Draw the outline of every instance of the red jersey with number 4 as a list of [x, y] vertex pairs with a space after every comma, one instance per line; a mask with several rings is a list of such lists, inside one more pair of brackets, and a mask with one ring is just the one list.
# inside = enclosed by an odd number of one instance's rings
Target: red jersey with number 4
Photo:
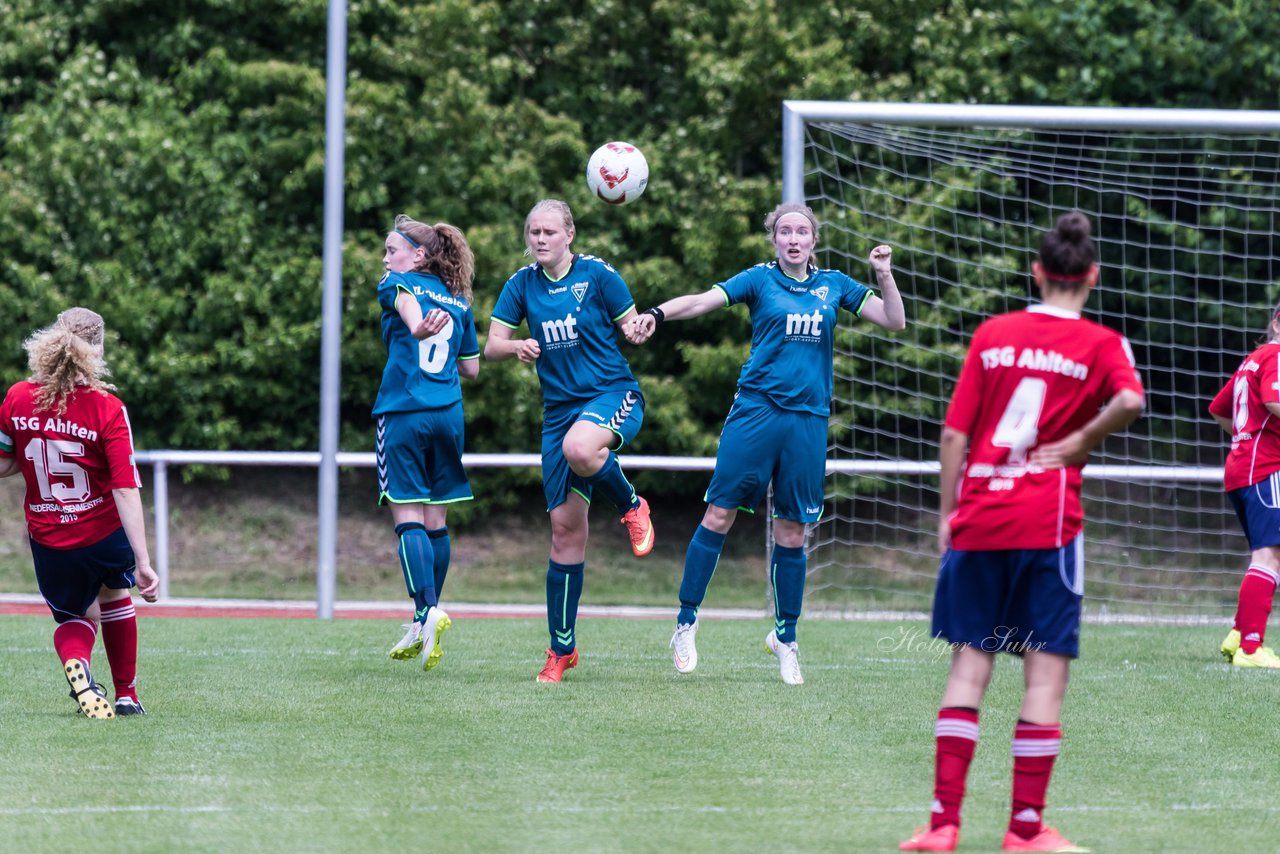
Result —
[[975, 332], [945, 419], [946, 426], [968, 435], [967, 463], [959, 483], [957, 507], [951, 519], [952, 547], [962, 550], [1054, 549], [1071, 541], [1082, 529], [1081, 465], [1047, 471], [1026, 462], [1032, 448], [1065, 438], [1097, 415], [1100, 408], [1123, 389], [1144, 393], [1127, 341], [1119, 333], [1069, 312], [1041, 305], [986, 320]]
[[1258, 348], [1243, 361], [1231, 379], [1215, 397], [1209, 407], [1209, 413], [1228, 419], [1232, 427], [1232, 444], [1224, 465], [1224, 487], [1230, 491], [1258, 483], [1280, 469], [1280, 420], [1265, 407], [1267, 403], [1280, 403], [1280, 344], [1268, 343]]
[[111, 490], [118, 488], [139, 488], [142, 484], [135, 464], [131, 430], [124, 404], [111, 394], [80, 387], [69, 397], [64, 415], [48, 410], [36, 411], [35, 396], [38, 386], [26, 380], [11, 387], [0, 407], [0, 457], [16, 456], [26, 483], [25, 509], [29, 534], [38, 544], [53, 548], [79, 548], [96, 543], [122, 526]]

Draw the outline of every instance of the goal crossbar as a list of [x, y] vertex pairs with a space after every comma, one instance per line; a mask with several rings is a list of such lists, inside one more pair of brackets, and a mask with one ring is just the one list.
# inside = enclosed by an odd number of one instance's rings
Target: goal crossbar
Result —
[[804, 198], [804, 128], [807, 123], [822, 121], [867, 122], [948, 127], [992, 127], [1046, 129], [1177, 131], [1239, 133], [1263, 133], [1280, 132], [1280, 111], [1241, 110], [1075, 107], [867, 102], [831, 102], [807, 100], [785, 100], [782, 109], [783, 201], [800, 203]]
[[867, 251], [880, 242], [895, 246], [894, 269], [908, 310], [908, 329], [891, 335], [865, 323], [842, 323], [834, 332], [835, 369], [823, 519], [809, 528], [809, 585], [818, 600], [847, 608], [921, 607], [928, 599], [937, 565], [938, 434], [969, 337], [984, 318], [1025, 307], [1036, 292], [1029, 275], [1039, 235], [1065, 210], [1082, 209], [1094, 224], [1103, 277], [1084, 314], [1127, 335], [1147, 388], [1147, 415], [1096, 450], [1084, 472], [1088, 573], [1085, 608], [1226, 615], [1232, 607], [1249, 550], [1221, 486], [1227, 438], [1205, 411], [1210, 400], [1254, 345], [1280, 293], [1280, 112], [1268, 111], [790, 101], [782, 103], [783, 201], [809, 204], [823, 226], [817, 263], [864, 277]]

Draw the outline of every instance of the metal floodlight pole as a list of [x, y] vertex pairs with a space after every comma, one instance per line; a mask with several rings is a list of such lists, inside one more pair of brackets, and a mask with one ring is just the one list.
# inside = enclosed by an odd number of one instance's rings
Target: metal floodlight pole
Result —
[[345, 88], [347, 48], [347, 12], [345, 0], [330, 0], [328, 10], [327, 80], [326, 91], [326, 141], [324, 197], [322, 323], [321, 334], [320, 459], [318, 490], [317, 618], [330, 619], [334, 616], [336, 564], [337, 492], [341, 337], [342, 247], [344, 227], [344, 184]]

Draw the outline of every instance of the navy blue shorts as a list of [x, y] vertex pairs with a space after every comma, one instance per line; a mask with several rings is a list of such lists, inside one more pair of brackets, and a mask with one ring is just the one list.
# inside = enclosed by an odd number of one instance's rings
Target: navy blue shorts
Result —
[[37, 581], [40, 592], [58, 623], [84, 617], [104, 586], [111, 589], [128, 589], [135, 586], [134, 570], [136, 566], [135, 555], [121, 527], [99, 542], [86, 547], [71, 549], [57, 549], [30, 542]]
[[379, 484], [379, 505], [386, 502], [397, 503], [445, 504], [473, 499], [469, 480], [462, 463], [464, 444], [464, 418], [462, 402], [441, 409], [387, 414], [378, 417], [376, 455]]
[[544, 494], [549, 512], [564, 502], [571, 491], [578, 493], [590, 504], [593, 490], [587, 481], [573, 472], [563, 452], [563, 443], [570, 429], [579, 421], [586, 421], [600, 426], [614, 433], [616, 438], [610, 448], [616, 451], [636, 438], [643, 422], [645, 407], [644, 399], [636, 388], [603, 393], [590, 401], [548, 405], [544, 410], [541, 451]]
[[823, 512], [828, 422], [826, 417], [817, 414], [781, 409], [762, 397], [740, 393], [735, 399], [721, 433], [714, 472], [705, 496], [705, 502], [718, 507], [753, 512], [765, 498], [771, 480], [774, 487], [774, 517], [804, 523], [818, 522]]
[[1256, 484], [1230, 491], [1228, 496], [1248, 540], [1251, 551], [1266, 547], [1280, 546], [1280, 496], [1277, 482], [1280, 471]]
[[1008, 652], [1020, 656], [1029, 649], [1077, 658], [1084, 578], [1081, 534], [1069, 544], [1055, 549], [973, 551], [949, 550], [941, 560], [933, 608], [932, 633], [954, 644], [965, 644], [986, 652]]

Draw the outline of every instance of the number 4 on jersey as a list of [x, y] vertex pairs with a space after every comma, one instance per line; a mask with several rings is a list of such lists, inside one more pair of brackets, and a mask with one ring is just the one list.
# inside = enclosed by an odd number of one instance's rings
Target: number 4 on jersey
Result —
[[1026, 377], [1021, 379], [1005, 408], [990, 440], [994, 446], [1009, 448], [1008, 463], [1018, 465], [1025, 463], [1027, 451], [1035, 444], [1038, 437], [1038, 424], [1047, 391], [1047, 382], [1042, 378]]

